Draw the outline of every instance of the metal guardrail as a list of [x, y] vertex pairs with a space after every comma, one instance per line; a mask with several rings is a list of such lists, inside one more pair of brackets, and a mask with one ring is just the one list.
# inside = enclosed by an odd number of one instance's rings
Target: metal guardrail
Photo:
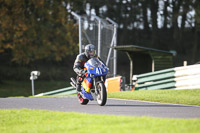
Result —
[[66, 95], [75, 94], [76, 93], [76, 89], [73, 87], [66, 87], [68, 88], [64, 88], [52, 91], [38, 94], [39, 95], [34, 95], [37, 97], [38, 96], [42, 96], [55, 95]]
[[175, 71], [173, 67], [172, 69], [168, 69], [154, 72], [144, 74], [138, 75], [137, 76], [138, 79], [137, 83], [140, 84], [147, 82], [151, 80], [151, 81], [155, 81], [165, 79], [173, 78], [175, 73]]
[[[179, 67], [163, 70], [149, 73], [138, 75], [137, 76], [138, 81], [137, 79], [135, 90], [147, 90], [166, 89], [200, 89], [200, 65], [193, 65], [189, 66]], [[68, 88], [64, 88], [53, 91], [42, 93], [34, 96], [60, 95], [65, 95], [74, 94], [76, 93], [76, 89], [73, 87], [66, 87]]]
[[135, 90], [146, 90], [165, 89], [181, 89], [200, 88], [200, 65], [191, 65], [189, 66], [179, 67], [163, 70], [149, 73], [138, 75], [137, 76], [138, 79], [136, 83], [137, 84]]

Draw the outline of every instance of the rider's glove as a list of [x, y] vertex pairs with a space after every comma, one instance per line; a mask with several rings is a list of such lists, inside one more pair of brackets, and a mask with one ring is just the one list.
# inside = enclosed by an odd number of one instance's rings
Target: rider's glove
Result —
[[82, 77], [84, 76], [87, 71], [86, 70], [82, 70], [79, 72], [79, 76]]
[[105, 67], [109, 72], [109, 69], [106, 65]]

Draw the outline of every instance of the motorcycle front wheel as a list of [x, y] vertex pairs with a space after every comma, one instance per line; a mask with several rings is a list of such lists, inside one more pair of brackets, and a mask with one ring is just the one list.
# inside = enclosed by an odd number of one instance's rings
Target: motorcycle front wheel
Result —
[[107, 99], [107, 95], [106, 88], [104, 84], [104, 83], [101, 82], [97, 84], [97, 88], [99, 93], [98, 93], [97, 97], [97, 101], [100, 106], [104, 106], [106, 103]]

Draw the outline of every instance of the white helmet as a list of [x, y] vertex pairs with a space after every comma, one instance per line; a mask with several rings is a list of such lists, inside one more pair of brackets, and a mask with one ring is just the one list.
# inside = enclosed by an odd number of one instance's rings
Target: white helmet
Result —
[[137, 81], [137, 75], [133, 75], [132, 79], [133, 81]]

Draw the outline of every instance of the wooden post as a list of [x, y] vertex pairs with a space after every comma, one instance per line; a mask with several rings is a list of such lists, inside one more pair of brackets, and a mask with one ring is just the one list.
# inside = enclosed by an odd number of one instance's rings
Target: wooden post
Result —
[[130, 86], [131, 84], [130, 88], [132, 88], [133, 83], [132, 79], [133, 73], [133, 61], [129, 52], [126, 52], [127, 55], [130, 61]]

